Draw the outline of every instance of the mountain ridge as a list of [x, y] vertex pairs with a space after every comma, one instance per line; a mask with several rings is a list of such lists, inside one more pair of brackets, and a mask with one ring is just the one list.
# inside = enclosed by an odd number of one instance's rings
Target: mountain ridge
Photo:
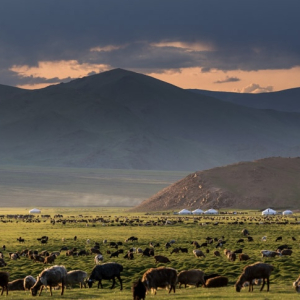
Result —
[[107, 168], [116, 169], [183, 170], [205, 169], [237, 162], [243, 160], [251, 160], [271, 156], [297, 156], [300, 148], [300, 114], [267, 110], [260, 110], [226, 102], [212, 97], [197, 94], [142, 74], [120, 69], [117, 69], [36, 90], [22, 90], [8, 95], [0, 92], [0, 138], [6, 142], [0, 145], [0, 164], [25, 164], [47, 166]]

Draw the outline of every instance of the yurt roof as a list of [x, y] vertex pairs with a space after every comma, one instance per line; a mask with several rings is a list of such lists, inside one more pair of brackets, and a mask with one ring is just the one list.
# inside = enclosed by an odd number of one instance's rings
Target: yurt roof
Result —
[[191, 214], [192, 212], [186, 209], [182, 209], [179, 213], [180, 214]]
[[199, 214], [204, 212], [204, 211], [200, 209], [197, 209], [191, 212], [194, 214], [198, 214], [197, 213]]

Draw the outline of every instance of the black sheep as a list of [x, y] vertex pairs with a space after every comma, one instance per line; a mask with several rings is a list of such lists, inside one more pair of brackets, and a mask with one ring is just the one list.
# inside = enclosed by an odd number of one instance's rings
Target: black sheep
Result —
[[122, 278], [121, 280], [120, 274], [123, 270], [123, 266], [117, 263], [112, 262], [106, 263], [105, 263], [101, 265], [96, 265], [92, 271], [92, 272], [87, 282], [89, 287], [90, 288], [91, 288], [94, 281], [98, 281], [98, 289], [100, 285], [102, 289], [103, 287], [101, 280], [104, 279], [108, 280], [112, 279], [113, 281], [111, 288], [112, 290], [115, 286], [115, 277], [117, 277], [120, 283], [121, 288], [119, 289], [121, 290], [123, 289], [122, 282]]

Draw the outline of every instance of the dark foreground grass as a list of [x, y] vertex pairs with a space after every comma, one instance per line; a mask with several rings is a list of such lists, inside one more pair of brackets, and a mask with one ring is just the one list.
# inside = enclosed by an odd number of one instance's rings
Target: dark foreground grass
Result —
[[[55, 211], [61, 213], [67, 221], [64, 226], [61, 221], [52, 226], [50, 218], [34, 217], [41, 222], [25, 222], [20, 219], [9, 219], [5, 217], [1, 219], [0, 227], [1, 231], [0, 246], [6, 245], [6, 250], [2, 251], [8, 265], [0, 269], [10, 272], [10, 281], [30, 275], [36, 277], [44, 268], [44, 264], [36, 263], [25, 257], [15, 261], [9, 260], [8, 253], [26, 249], [39, 250], [58, 251], [62, 246], [66, 246], [70, 249], [75, 247], [79, 250], [89, 250], [96, 241], [100, 243], [105, 262], [114, 261], [122, 264], [124, 268], [122, 274], [124, 290], [120, 292], [118, 281], [114, 290], [110, 290], [111, 282], [103, 281], [104, 289], [97, 289], [96, 284], [93, 288], [80, 289], [76, 287], [66, 290], [63, 299], [132, 299], [131, 286], [133, 281], [141, 277], [146, 270], [156, 266], [152, 257], [148, 258], [135, 254], [134, 259], [130, 261], [123, 258], [124, 254], [120, 254], [118, 258], [110, 259], [107, 250], [116, 251], [107, 244], [102, 244], [103, 240], [124, 242], [119, 248], [125, 251], [134, 246], [144, 249], [149, 246], [149, 242], [160, 243], [160, 247], [155, 248], [155, 253], [169, 257], [171, 263], [167, 265], [179, 271], [195, 268], [202, 269], [206, 274], [215, 273], [229, 277], [229, 283], [228, 287], [211, 289], [190, 287], [186, 289], [177, 289], [175, 294], [169, 295], [166, 290], [158, 290], [157, 295], [147, 295], [149, 299], [284, 299], [295, 299], [300, 296], [293, 289], [292, 284], [299, 275], [300, 258], [299, 241], [292, 241], [291, 237], [295, 236], [298, 240], [299, 223], [293, 218], [262, 220], [258, 214], [254, 214], [251, 221], [249, 215], [241, 216], [222, 216], [202, 218], [183, 217], [179, 223], [178, 216], [168, 215], [145, 215], [129, 214], [121, 208], [117, 209], [84, 208], [60, 209], [43, 209], [43, 214], [50, 214], [53, 218]], [[262, 260], [260, 253], [261, 249], [276, 250], [280, 244], [287, 244], [293, 248], [293, 253], [291, 257], [281, 257], [262, 259], [276, 268], [271, 276], [270, 292], [260, 292], [258, 287], [254, 287], [254, 292], [250, 293], [244, 288], [239, 294], [234, 290], [234, 285], [244, 266]], [[226, 243], [221, 251], [221, 257], [214, 257], [215, 242], [207, 248], [211, 251], [202, 259], [193, 257], [191, 241], [205, 242], [207, 236], [220, 238], [224, 236]], [[68, 258], [63, 250], [56, 260], [56, 264], [63, 265], [69, 270], [80, 269], [90, 273], [94, 265], [94, 255]], [[247, 262], [229, 262], [222, 252], [225, 247], [234, 250], [242, 248], [244, 253], [248, 254], [252, 259]], [[172, 239], [176, 241], [173, 247], [185, 247], [189, 248], [189, 253], [170, 254], [172, 248], [167, 250], [163, 245]], [[6, 299], [21, 299], [32, 298], [29, 292], [15, 291], [10, 293]], [[177, 223], [173, 225], [153, 226], [144, 224], [166, 218]], [[236, 242], [243, 237], [241, 232], [244, 227], [248, 229], [255, 242]], [[138, 226], [136, 222], [126, 226], [121, 226], [127, 219], [141, 219], [143, 226]], [[49, 238], [48, 244], [42, 245], [36, 239], [46, 234]], [[139, 239], [137, 243], [125, 243], [124, 239], [136, 235]], [[52, 299], [61, 298], [60, 291], [54, 290]], [[6, 209], [5, 214], [19, 213], [17, 209]], [[108, 223], [100, 221], [92, 222], [97, 217], [102, 216]], [[41, 298], [50, 298], [49, 292], [43, 291]], [[282, 236], [283, 240], [279, 242], [274, 242], [277, 236]], [[18, 237], [25, 238], [25, 244], [17, 241]], [[267, 236], [266, 243], [261, 240], [262, 236]], [[244, 224], [230, 224], [237, 221]], [[287, 221], [286, 225], [275, 223], [281, 223]], [[86, 242], [90, 238], [90, 245]], [[73, 241], [76, 234], [77, 240]], [[201, 250], [206, 251], [206, 247]]]

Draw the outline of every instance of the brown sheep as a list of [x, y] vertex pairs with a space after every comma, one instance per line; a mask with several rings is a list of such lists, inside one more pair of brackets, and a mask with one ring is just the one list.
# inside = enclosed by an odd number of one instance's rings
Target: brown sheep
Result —
[[158, 268], [152, 268], [148, 270], [143, 274], [142, 281], [144, 284], [148, 292], [150, 290], [156, 294], [157, 288], [164, 288], [169, 287], [169, 293], [173, 290], [175, 294], [175, 289], [177, 281], [177, 273], [175, 269], [171, 268], [160, 267]]
[[227, 286], [228, 282], [228, 278], [224, 276], [216, 276], [218, 277], [214, 277], [207, 280], [205, 284], [206, 287], [209, 288], [222, 287]]
[[261, 288], [260, 291], [262, 291], [264, 287], [265, 283], [265, 280], [267, 280], [267, 291], [269, 291], [269, 278], [271, 273], [274, 269], [275, 268], [271, 265], [264, 263], [259, 262], [249, 265], [244, 268], [242, 273], [238, 279], [235, 285], [237, 293], [238, 291], [239, 293], [245, 281], [249, 281], [249, 291], [253, 290], [252, 280], [254, 279], [261, 278], [263, 279], [263, 283]]
[[191, 270], [186, 270], [182, 271], [178, 274], [178, 278], [179, 288], [181, 288], [181, 285], [184, 284], [186, 289], [187, 284], [188, 285], [194, 285], [197, 287], [198, 287], [200, 283], [205, 286], [204, 273], [203, 271], [197, 269], [193, 269]]
[[229, 260], [234, 262], [236, 259], [236, 254], [231, 252], [229, 252], [228, 254], [227, 252], [227, 257]]
[[250, 259], [250, 257], [246, 254], [242, 254], [244, 253], [240, 254], [239, 255], [239, 261], [246, 261]]
[[220, 252], [218, 251], [214, 251], [213, 255], [214, 253], [214, 257], [215, 256], [219, 257], [220, 256]]
[[54, 263], [54, 262], [56, 258], [56, 256], [54, 255], [50, 255], [52, 256], [48, 256], [44, 258], [44, 264], [50, 264]]
[[170, 261], [167, 257], [159, 255], [155, 255], [157, 256], [154, 256], [155, 262], [158, 263], [169, 263]]
[[6, 289], [6, 295], [8, 295], [8, 287], [9, 277], [9, 273], [1, 271], [0, 272], [0, 286], [2, 287], [2, 291], [1, 294], [2, 296], [5, 289]]
[[24, 279], [17, 279], [13, 281], [8, 283], [8, 289], [11, 291], [21, 290], [25, 290], [24, 285]]

